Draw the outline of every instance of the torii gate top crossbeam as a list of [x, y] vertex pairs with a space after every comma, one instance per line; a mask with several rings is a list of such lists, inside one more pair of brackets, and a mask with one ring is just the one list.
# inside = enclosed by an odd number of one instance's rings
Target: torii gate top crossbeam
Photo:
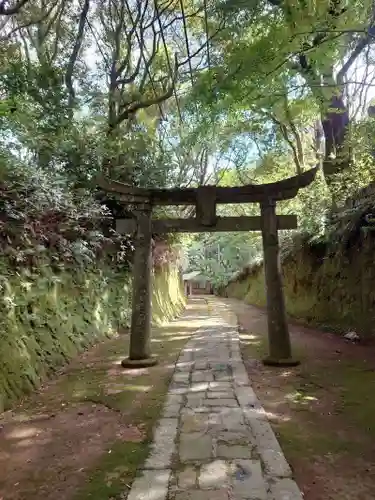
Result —
[[[136, 205], [135, 211], [136, 219], [117, 219], [116, 227], [119, 232], [127, 234], [136, 230], [133, 281], [131, 336], [129, 358], [123, 362], [123, 366], [149, 366], [155, 362], [150, 356], [151, 310], [152, 232], [187, 232], [242, 230], [262, 230], [268, 315], [268, 325], [270, 344], [270, 355], [267, 363], [294, 367], [295, 363], [291, 358], [291, 349], [285, 310], [279, 254], [278, 231], [297, 227], [296, 216], [276, 214], [276, 201], [294, 198], [300, 189], [310, 184], [315, 178], [317, 167], [303, 173], [304, 174], [270, 184], [229, 187], [206, 186], [195, 188], [157, 189], [143, 189], [131, 187], [117, 182], [100, 180], [98, 185], [107, 191], [114, 192], [123, 204]], [[260, 217], [217, 217], [216, 212], [216, 205], [220, 203], [255, 203], [260, 203]], [[152, 219], [152, 209], [154, 205], [195, 205], [196, 218], [184, 219]]]
[[257, 185], [253, 184], [237, 187], [227, 187], [205, 186], [194, 188], [150, 189], [138, 188], [126, 185], [119, 182], [101, 179], [98, 184], [106, 191], [113, 192], [120, 195], [120, 200], [124, 202], [133, 204], [144, 203], [149, 203], [152, 205], [192, 205], [196, 204], [198, 198], [203, 197], [210, 200], [216, 204], [232, 204], [261, 202], [270, 199], [277, 201], [294, 198], [297, 194], [300, 188], [308, 186], [314, 179], [316, 175], [318, 167], [315, 167], [297, 176], [291, 177], [277, 182]]

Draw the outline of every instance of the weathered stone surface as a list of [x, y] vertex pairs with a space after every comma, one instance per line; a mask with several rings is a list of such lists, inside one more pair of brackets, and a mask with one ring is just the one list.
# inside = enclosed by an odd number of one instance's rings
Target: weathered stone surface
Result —
[[131, 491], [127, 497], [127, 500], [166, 500], [168, 493], [168, 486], [171, 474], [171, 470], [144, 470], [142, 476], [135, 479], [132, 485]]
[[230, 389], [229, 389], [225, 391], [208, 391], [207, 394], [207, 398], [212, 399], [222, 399], [220, 398], [226, 399], [230, 398], [228, 399], [234, 398], [234, 391]]
[[176, 493], [174, 500], [229, 500], [228, 490], [191, 490], [189, 491]]
[[173, 418], [161, 418], [154, 434], [154, 439], [151, 448], [151, 452], [145, 464], [145, 469], [168, 469], [170, 465], [171, 459], [174, 449], [174, 442], [177, 432], [178, 419]]
[[205, 398], [201, 396], [197, 395], [198, 396], [193, 395], [189, 395], [187, 399], [186, 406], [186, 407], [191, 409], [195, 409], [199, 407], [205, 406], [204, 403]]
[[180, 372], [175, 372], [172, 380], [173, 380], [174, 383], [179, 384], [188, 384], [190, 375], [190, 374], [191, 373], [182, 371]]
[[223, 407], [219, 406], [214, 407], [214, 406], [210, 407], [206, 407], [208, 411], [209, 412], [218, 413], [222, 413], [223, 409]]
[[228, 486], [229, 476], [229, 466], [225, 461], [221, 460], [216, 460], [202, 466], [199, 476], [199, 487], [203, 489], [219, 489], [223, 487]]
[[259, 419], [268, 421], [267, 414], [262, 406], [253, 405], [255, 406], [252, 408], [244, 408], [244, 415], [246, 420], [251, 423], [253, 419]]
[[198, 360], [200, 361], [196, 361], [195, 366], [194, 365], [195, 370], [207, 370], [209, 367], [209, 362], [206, 360]]
[[189, 392], [187, 396], [187, 401], [188, 403], [189, 399], [197, 399], [195, 398], [205, 399], [206, 397], [206, 391], [192, 391], [194, 392]]
[[252, 451], [251, 447], [244, 445], [232, 445], [224, 443], [219, 443], [217, 446], [217, 451], [216, 453], [219, 458], [232, 459], [250, 459], [252, 456]]
[[202, 382], [198, 383], [192, 383], [189, 389], [189, 393], [203, 392], [207, 390], [209, 386], [209, 382]]
[[180, 395], [182, 396], [188, 393], [189, 391], [189, 390], [188, 386], [184, 387], [177, 385], [172, 382], [172, 383], [170, 386], [169, 391], [171, 395]]
[[191, 338], [186, 344], [184, 349], [180, 355], [178, 359], [178, 362], [188, 362], [193, 360], [193, 354], [194, 338]]
[[250, 433], [245, 430], [242, 432], [233, 432], [227, 431], [219, 433], [217, 438], [218, 442], [225, 444], [236, 445], [252, 446], [252, 441]]
[[219, 381], [210, 382], [208, 387], [210, 391], [219, 392], [223, 391], [232, 387], [232, 384], [229, 382]]
[[216, 362], [211, 361], [211, 367], [213, 372], [216, 373], [221, 373], [225, 376], [232, 372], [232, 368], [229, 362], [229, 358], [227, 350], [225, 350], [225, 353], [223, 353], [222, 357], [217, 359]]
[[250, 386], [240, 386], [242, 387], [237, 387], [236, 391], [236, 395], [238, 400], [241, 407], [251, 407], [255, 405], [260, 406], [260, 403], [253, 390]]
[[181, 406], [182, 405], [177, 405], [174, 404], [170, 405], [166, 405], [164, 408], [163, 417], [166, 418], [178, 417], [180, 412]]
[[181, 432], [186, 433], [203, 433], [207, 431], [209, 423], [209, 417], [205, 414], [201, 414], [194, 412], [184, 412], [181, 417]]
[[281, 452], [280, 446], [270, 425], [268, 421], [255, 418], [249, 421], [251, 426], [251, 429], [255, 439], [255, 442], [260, 452], [270, 449], [276, 451]]
[[225, 375], [221, 373], [215, 373], [214, 377], [215, 379], [215, 381], [224, 382], [230, 382], [232, 379], [232, 377], [228, 375]]
[[213, 409], [213, 408], [205, 406], [201, 405], [203, 406], [198, 406], [194, 407], [194, 412], [198, 414], [199, 413], [203, 413], [207, 414], [214, 410]]
[[177, 363], [182, 365], [187, 363], [191, 363], [192, 361], [193, 354], [191, 350], [190, 351], [186, 349], [185, 349], [182, 355], [180, 356]]
[[228, 430], [234, 432], [242, 432], [244, 425], [244, 420], [243, 415], [241, 410], [236, 408], [231, 409], [226, 409], [221, 415], [222, 426], [222, 430]]
[[260, 451], [262, 461], [263, 461], [266, 472], [269, 476], [284, 477], [288, 477], [292, 475], [292, 472], [289, 465], [286, 460], [284, 454], [280, 451], [269, 449]]
[[249, 384], [249, 380], [247, 375], [245, 372], [237, 373], [239, 372], [234, 372], [233, 376], [234, 384], [237, 386], [246, 386]]
[[177, 476], [177, 485], [179, 489], [186, 489], [193, 488], [196, 486], [197, 480], [197, 470], [193, 467], [189, 466], [180, 471]]
[[203, 435], [200, 433], [190, 433], [186, 434], [180, 434], [180, 446], [179, 453], [180, 461], [184, 463], [191, 461], [204, 461], [212, 457], [212, 440], [211, 436], [207, 435]]
[[208, 371], [194, 371], [192, 374], [192, 382], [196, 382], [194, 383], [201, 382], [210, 382], [214, 380], [214, 377], [212, 373]]
[[166, 401], [166, 405], [178, 405], [182, 404], [183, 400], [183, 396], [180, 394], [169, 394]]
[[266, 483], [263, 476], [260, 462], [253, 460], [236, 460], [231, 467], [231, 472], [233, 488], [233, 500], [266, 500], [267, 496]]
[[176, 365], [175, 369], [178, 371], [186, 372], [190, 372], [194, 366], [194, 362], [192, 361], [186, 361], [182, 362], [178, 362]]
[[269, 495], [268, 500], [303, 500], [303, 497], [297, 485], [293, 480], [289, 479], [281, 479], [275, 481], [271, 486]]
[[231, 407], [238, 407], [237, 401], [233, 398], [232, 399], [226, 398], [228, 399], [221, 398], [223, 399], [206, 399], [203, 401], [203, 405], [206, 406], [226, 407], [230, 408]]
[[226, 431], [230, 431], [238, 433], [244, 432], [245, 428], [243, 416], [241, 410], [236, 408], [224, 408], [220, 407], [218, 413], [214, 413], [215, 407], [210, 408], [212, 412], [208, 419], [209, 423], [209, 427], [212, 431], [216, 433]]

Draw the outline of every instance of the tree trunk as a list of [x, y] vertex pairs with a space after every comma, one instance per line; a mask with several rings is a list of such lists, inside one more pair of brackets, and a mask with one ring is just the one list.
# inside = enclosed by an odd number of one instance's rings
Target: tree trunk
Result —
[[323, 171], [328, 185], [332, 178], [350, 166], [350, 159], [349, 150], [345, 148], [345, 141], [347, 136], [349, 123], [349, 115], [347, 107], [344, 102], [342, 94], [338, 95], [333, 95], [329, 104], [328, 111], [322, 116], [322, 125], [324, 133], [325, 143], [325, 153], [323, 163]]

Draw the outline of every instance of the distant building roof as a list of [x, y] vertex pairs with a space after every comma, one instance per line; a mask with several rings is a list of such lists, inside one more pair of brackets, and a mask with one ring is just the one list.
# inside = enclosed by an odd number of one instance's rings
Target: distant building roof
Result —
[[198, 271], [194, 271], [187, 273], [183, 274], [183, 280], [186, 281], [192, 280], [194, 278], [200, 275], [200, 272]]
[[184, 281], [188, 281], [205, 282], [210, 282], [210, 278], [206, 276], [205, 276], [198, 271], [194, 271], [187, 273], [183, 274], [183, 279]]

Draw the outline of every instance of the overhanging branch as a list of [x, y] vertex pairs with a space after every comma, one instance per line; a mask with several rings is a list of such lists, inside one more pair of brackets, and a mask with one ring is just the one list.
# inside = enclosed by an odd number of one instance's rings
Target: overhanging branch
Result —
[[85, 26], [88, 13], [90, 5], [90, 0], [85, 0], [80, 16], [78, 30], [74, 45], [69, 60], [65, 76], [65, 81], [69, 94], [68, 105], [70, 109], [73, 105], [75, 97], [75, 93], [73, 85], [73, 74], [76, 61], [80, 50], [82, 45]]
[[147, 108], [151, 106], [160, 104], [171, 97], [173, 94], [175, 86], [177, 75], [178, 64], [177, 59], [177, 53], [175, 56], [175, 65], [174, 72], [172, 76], [172, 81], [168, 88], [163, 94], [141, 101], [136, 102], [130, 105], [118, 116], [116, 121], [115, 126], [120, 124], [120, 123], [128, 118], [139, 110]]

